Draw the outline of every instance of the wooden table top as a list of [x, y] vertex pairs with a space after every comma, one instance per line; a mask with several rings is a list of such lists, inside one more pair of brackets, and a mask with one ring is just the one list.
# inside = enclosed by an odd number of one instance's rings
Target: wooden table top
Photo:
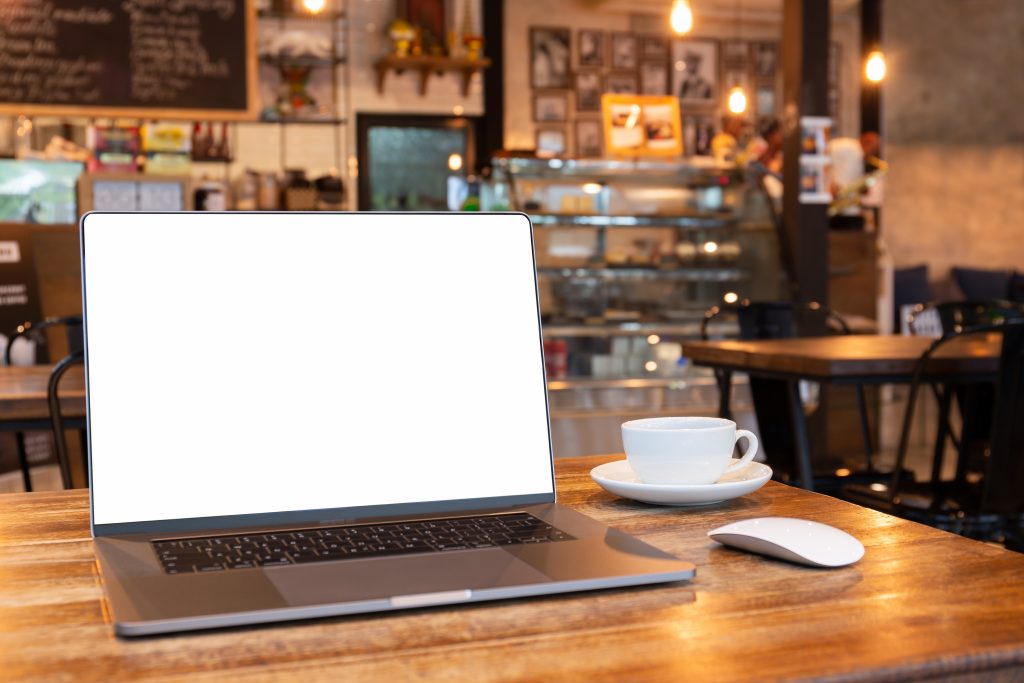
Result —
[[[1024, 676], [1024, 556], [774, 482], [745, 498], [702, 509], [654, 507], [617, 498], [598, 488], [587, 475], [592, 467], [622, 456], [599, 456], [556, 461], [559, 501], [698, 565], [694, 581], [667, 585], [360, 616], [133, 640], [117, 639], [106, 613], [88, 530], [87, 498], [84, 491], [0, 495], [0, 679], [13, 680], [137, 681], [292, 680], [469, 680], [758, 681], [821, 678], [848, 680], [948, 677], [962, 672]], [[833, 524], [858, 536], [866, 546], [866, 556], [852, 567], [830, 570], [804, 568], [724, 548], [706, 538], [706, 531], [731, 521], [765, 515], [797, 516]]]
[[[909, 380], [916, 361], [934, 340], [926, 337], [886, 335], [847, 335], [822, 337], [743, 341], [731, 340], [684, 342], [683, 352], [693, 363], [744, 371], [761, 371], [816, 378], [903, 377]], [[940, 349], [929, 366], [929, 374], [989, 374], [997, 372], [1000, 341], [998, 334], [955, 339]]]
[[[0, 421], [24, 419], [48, 419], [47, 388], [53, 365], [36, 365], [34, 366], [0, 366]], [[80, 364], [70, 368], [61, 380], [58, 394], [61, 400], [62, 411], [65, 417], [83, 417], [85, 413], [85, 391], [84, 370]]]

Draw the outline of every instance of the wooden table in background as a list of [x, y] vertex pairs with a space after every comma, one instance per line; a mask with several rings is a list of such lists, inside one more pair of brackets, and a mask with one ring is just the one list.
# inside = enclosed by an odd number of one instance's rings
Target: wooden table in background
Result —
[[[587, 475], [593, 466], [622, 456], [600, 456], [556, 461], [559, 501], [697, 564], [693, 582], [341, 618], [133, 640], [115, 638], [105, 607], [88, 530], [88, 503], [85, 491], [0, 495], [0, 679], [9, 680], [138, 681], [335, 680], [457, 680], [763, 681], [826, 678], [833, 680], [1019, 680], [1024, 674], [1024, 556], [774, 482], [744, 498], [700, 509], [655, 507], [619, 499], [599, 489]], [[855, 534], [866, 545], [866, 557], [851, 567], [829, 570], [805, 568], [724, 548], [708, 539], [705, 532], [727, 522], [766, 515], [795, 516], [830, 523]]]
[[[843, 335], [819, 337], [758, 340], [728, 340], [685, 342], [682, 353], [696, 365], [772, 379], [786, 380], [800, 483], [804, 488], [813, 489], [812, 457], [806, 418], [797, 385], [799, 380], [810, 380], [838, 384], [855, 384], [909, 383], [918, 360], [935, 339], [925, 337], [884, 335]], [[947, 381], [992, 381], [998, 368], [1001, 339], [999, 335], [978, 335], [951, 341], [939, 350], [928, 365], [926, 376]]]
[[[49, 365], [22, 366], [0, 366], [0, 430], [50, 429], [47, 393], [49, 379], [53, 366]], [[69, 369], [62, 379], [58, 391], [64, 416], [70, 418], [80, 418], [85, 416], [85, 389], [83, 368], [79, 365]], [[22, 423], [35, 421], [34, 426], [26, 427]]]

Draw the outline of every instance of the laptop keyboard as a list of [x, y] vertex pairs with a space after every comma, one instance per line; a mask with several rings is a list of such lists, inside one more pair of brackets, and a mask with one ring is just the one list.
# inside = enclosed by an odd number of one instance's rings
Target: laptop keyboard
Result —
[[164, 540], [151, 542], [167, 574], [218, 571], [350, 559], [474, 549], [519, 544], [575, 540], [572, 536], [526, 513], [504, 514], [379, 524], [332, 527], [270, 533]]

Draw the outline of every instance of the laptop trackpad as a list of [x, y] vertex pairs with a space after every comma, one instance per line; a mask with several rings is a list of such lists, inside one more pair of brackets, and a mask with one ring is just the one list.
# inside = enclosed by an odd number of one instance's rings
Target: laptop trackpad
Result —
[[394, 596], [469, 589], [477, 589], [551, 582], [550, 578], [525, 562], [498, 548], [478, 550], [308, 564], [264, 569], [265, 574], [290, 605], [305, 605], [387, 598]]

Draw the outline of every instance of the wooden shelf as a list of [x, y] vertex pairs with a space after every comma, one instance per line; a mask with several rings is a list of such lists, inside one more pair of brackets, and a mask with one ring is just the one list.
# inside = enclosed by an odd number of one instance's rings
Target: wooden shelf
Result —
[[430, 77], [434, 74], [443, 74], [447, 72], [458, 72], [462, 74], [462, 96], [468, 95], [469, 85], [473, 74], [481, 71], [491, 65], [491, 61], [486, 58], [471, 60], [463, 58], [457, 58], [434, 56], [412, 56], [400, 57], [393, 54], [380, 59], [376, 64], [378, 92], [383, 94], [386, 77], [389, 71], [400, 73], [406, 70], [412, 70], [420, 72], [420, 95], [425, 96]]

